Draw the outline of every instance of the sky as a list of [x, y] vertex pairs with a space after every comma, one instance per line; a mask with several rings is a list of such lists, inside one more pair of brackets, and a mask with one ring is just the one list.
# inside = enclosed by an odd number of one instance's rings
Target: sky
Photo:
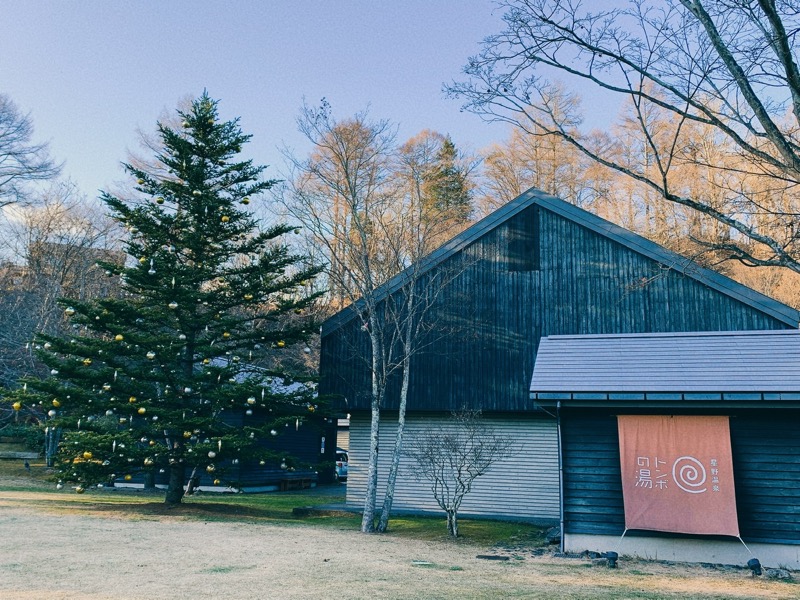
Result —
[[91, 198], [127, 178], [119, 164], [138, 146], [137, 129], [152, 133], [159, 115], [175, 109], [181, 99], [207, 92], [218, 101], [222, 119], [240, 117], [243, 131], [254, 136], [244, 154], [269, 167], [266, 177], [279, 177], [286, 171], [279, 147], [288, 146], [300, 157], [311, 148], [297, 131], [296, 120], [304, 101], [315, 106], [325, 96], [337, 118], [346, 118], [368, 108], [371, 119], [388, 119], [397, 126], [400, 142], [427, 128], [451, 135], [458, 148], [477, 151], [508, 136], [507, 126], [486, 123], [473, 114], [461, 112], [459, 100], [446, 99], [441, 86], [458, 78], [468, 58], [478, 52], [481, 39], [502, 29], [501, 13], [490, 0], [353, 0], [349, 1], [191, 0], [112, 2], [105, 0], [3, 0], [0, 28], [0, 92], [9, 96], [23, 112], [30, 113], [35, 128], [34, 141], [49, 143], [53, 158], [65, 162], [63, 173]]

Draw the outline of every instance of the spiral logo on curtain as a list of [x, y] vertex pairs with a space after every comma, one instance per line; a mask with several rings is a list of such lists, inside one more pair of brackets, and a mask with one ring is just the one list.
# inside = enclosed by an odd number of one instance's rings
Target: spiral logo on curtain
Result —
[[696, 494], [702, 493], [707, 491], [707, 487], [703, 487], [707, 480], [706, 470], [703, 464], [697, 459], [691, 456], [680, 456], [673, 464], [672, 471], [673, 479], [677, 486], [684, 491], [689, 493]]

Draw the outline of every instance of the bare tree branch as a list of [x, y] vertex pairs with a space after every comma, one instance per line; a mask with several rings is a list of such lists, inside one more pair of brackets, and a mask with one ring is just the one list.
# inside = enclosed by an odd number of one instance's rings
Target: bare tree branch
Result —
[[[800, 74], [794, 56], [800, 14], [788, 4], [771, 0], [752, 0], [732, 3], [725, 0], [631, 0], [626, 7], [597, 11], [571, 0], [509, 0], [502, 3], [506, 10], [504, 31], [485, 40], [480, 54], [470, 59], [464, 70], [468, 80], [447, 86], [449, 94], [465, 101], [464, 107], [490, 120], [504, 121], [531, 135], [555, 135], [593, 161], [628, 177], [663, 200], [688, 208], [721, 225], [710, 229], [722, 238], [696, 236], [697, 241], [720, 254], [754, 265], [781, 266], [800, 273], [800, 250], [795, 223], [800, 212], [797, 190], [800, 183]], [[626, 101], [633, 111], [643, 152], [637, 157], [619, 144], [598, 144], [599, 136], [582, 130], [575, 96], [549, 78], [556, 74]], [[685, 175], [693, 169], [692, 161], [708, 169], [707, 187], [700, 191]], [[714, 137], [719, 151], [701, 156], [697, 154], [698, 135]]]
[[57, 176], [62, 166], [57, 164], [48, 156], [47, 144], [32, 144], [33, 128], [30, 116], [20, 113], [18, 108], [8, 96], [0, 93], [0, 208], [19, 202], [25, 202], [28, 198], [25, 183], [47, 180]]

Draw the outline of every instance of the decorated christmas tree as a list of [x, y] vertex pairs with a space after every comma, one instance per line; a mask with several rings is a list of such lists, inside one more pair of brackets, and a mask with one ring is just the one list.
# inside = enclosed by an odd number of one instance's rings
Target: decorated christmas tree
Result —
[[264, 168], [237, 157], [250, 136], [243, 134], [237, 121], [218, 121], [217, 102], [203, 94], [186, 112], [178, 111], [183, 123], [178, 131], [159, 123], [160, 149], [155, 158], [160, 168], [124, 166], [136, 182], [134, 199], [122, 199], [106, 193], [102, 197], [114, 218], [127, 229], [127, 265], [101, 263], [109, 278], [121, 278], [123, 295], [91, 302], [62, 301], [74, 335], [67, 338], [39, 336], [41, 359], [52, 369], [47, 379], [28, 380], [13, 400], [15, 410], [34, 404], [48, 412], [47, 431], [59, 433], [55, 464], [63, 481], [81, 492], [88, 486], [143, 477], [167, 481], [166, 503], [180, 503], [186, 485], [202, 476], [224, 486], [246, 464], [291, 468], [292, 457], [280, 448], [282, 434], [320, 415], [311, 385], [286, 385], [289, 375], [262, 367], [269, 356], [304, 347], [312, 326], [305, 314], [316, 298], [303, 292], [317, 272], [303, 257], [293, 255], [282, 238], [294, 229], [283, 224], [262, 229], [247, 207], [275, 183], [261, 178]]

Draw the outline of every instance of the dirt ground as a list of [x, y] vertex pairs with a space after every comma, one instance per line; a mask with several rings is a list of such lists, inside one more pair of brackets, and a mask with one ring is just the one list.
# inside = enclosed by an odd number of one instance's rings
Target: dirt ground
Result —
[[0, 491], [0, 600], [138, 600], [223, 598], [227, 600], [333, 598], [353, 599], [612, 598], [799, 598], [800, 585], [774, 581], [753, 580], [741, 569], [716, 569], [622, 560], [620, 570], [592, 566], [585, 561], [535, 556], [531, 553], [506, 551], [509, 561], [483, 560], [476, 555], [498, 553], [492, 549], [448, 542], [434, 543], [318, 527], [254, 523], [186, 520], [181, 517], [59, 513], [25, 504], [27, 491]]

